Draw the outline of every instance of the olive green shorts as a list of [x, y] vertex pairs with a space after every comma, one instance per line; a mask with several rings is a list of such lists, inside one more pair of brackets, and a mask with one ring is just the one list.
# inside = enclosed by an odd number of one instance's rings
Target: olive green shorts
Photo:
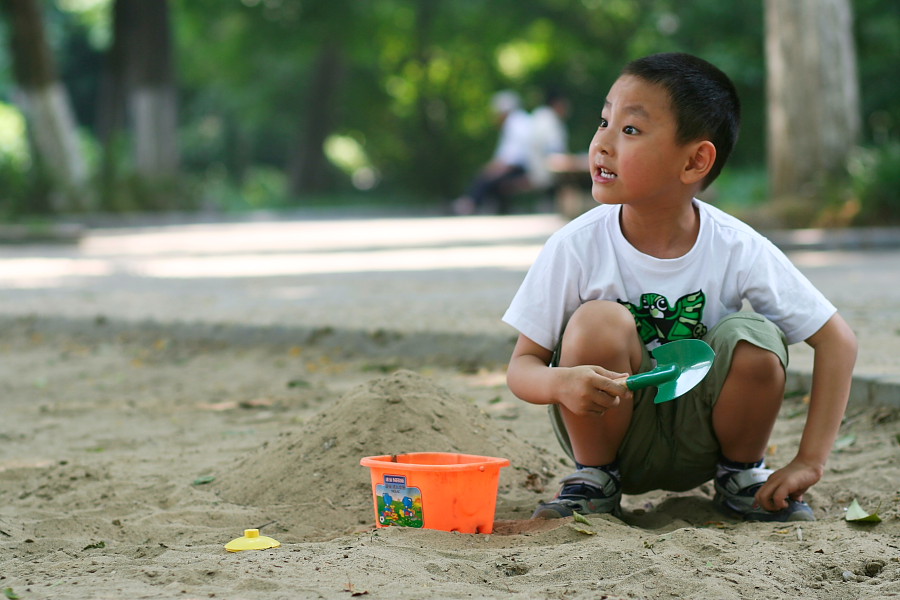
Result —
[[[702, 338], [717, 353], [711, 370], [696, 388], [672, 401], [654, 405], [655, 388], [634, 391], [634, 409], [631, 424], [619, 450], [618, 459], [624, 493], [635, 494], [657, 489], [680, 491], [691, 489], [709, 480], [714, 476], [720, 449], [712, 424], [712, 411], [730, 369], [733, 350], [740, 340], [776, 353], [785, 369], [788, 363], [788, 353], [785, 335], [770, 321], [755, 312], [738, 312], [724, 318]], [[558, 405], [550, 405], [551, 422], [563, 450], [574, 460], [571, 446]], [[653, 367], [650, 353], [644, 348], [640, 373]]]

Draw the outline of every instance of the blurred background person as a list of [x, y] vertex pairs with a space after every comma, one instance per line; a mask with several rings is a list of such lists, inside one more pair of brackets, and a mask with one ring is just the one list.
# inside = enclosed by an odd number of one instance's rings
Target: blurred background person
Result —
[[570, 112], [569, 99], [558, 90], [551, 89], [546, 92], [544, 103], [532, 112], [531, 121], [531, 135], [529, 149], [528, 178], [533, 190], [546, 192], [547, 197], [553, 199], [557, 182], [556, 174], [560, 164], [568, 160], [568, 133], [565, 122]]
[[470, 186], [467, 194], [455, 200], [453, 206], [454, 212], [459, 215], [467, 215], [485, 211], [489, 202], [493, 203], [494, 213], [503, 214], [509, 213], [509, 198], [516, 193], [531, 188], [528, 172], [532, 134], [531, 117], [522, 107], [519, 95], [511, 90], [504, 90], [494, 95], [490, 104], [499, 124], [500, 135], [496, 149], [489, 163], [483, 167]]

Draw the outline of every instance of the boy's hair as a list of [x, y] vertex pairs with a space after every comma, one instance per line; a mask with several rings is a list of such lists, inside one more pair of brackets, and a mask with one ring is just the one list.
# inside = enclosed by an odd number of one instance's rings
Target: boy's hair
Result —
[[708, 187], [718, 176], [725, 164], [737, 140], [740, 127], [740, 101], [733, 83], [722, 71], [707, 61], [685, 53], [659, 53], [635, 60], [625, 66], [621, 74], [637, 77], [649, 83], [660, 85], [668, 92], [676, 122], [676, 140], [680, 145], [706, 138], [713, 143], [716, 149], [716, 159], [710, 171], [703, 181], [702, 188]]

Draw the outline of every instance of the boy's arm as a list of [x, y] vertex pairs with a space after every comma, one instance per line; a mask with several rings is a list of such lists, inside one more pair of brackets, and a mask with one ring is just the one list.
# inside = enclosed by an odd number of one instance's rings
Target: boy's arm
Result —
[[824, 472], [824, 466], [833, 446], [846, 409], [857, 351], [856, 337], [844, 319], [837, 312], [821, 329], [805, 341], [814, 349], [814, 361], [809, 410], [797, 454], [789, 464], [775, 472], [757, 493], [756, 498], [760, 505], [767, 510], [778, 510], [787, 507], [787, 497], [801, 500], [805, 491], [819, 480]]
[[507, 373], [507, 382], [510, 389], [517, 397], [534, 404], [561, 404], [577, 415], [592, 413], [601, 413], [619, 404], [619, 398], [631, 398], [631, 392], [622, 384], [617, 384], [613, 380], [628, 375], [610, 371], [599, 366], [548, 367], [553, 353], [525, 336], [520, 334], [511, 358]]

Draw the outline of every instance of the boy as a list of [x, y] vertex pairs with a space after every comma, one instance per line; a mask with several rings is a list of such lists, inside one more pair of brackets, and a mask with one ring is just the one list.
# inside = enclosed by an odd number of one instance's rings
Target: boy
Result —
[[[781, 521], [814, 520], [813, 510], [802, 500], [806, 490], [820, 479], [846, 407], [856, 352], [855, 336], [833, 306], [773, 245], [745, 224], [694, 198], [718, 176], [738, 136], [740, 107], [735, 88], [726, 75], [708, 62], [686, 54], [669, 53], [650, 56], [628, 64], [609, 91], [589, 152], [593, 197], [600, 205], [551, 236], [502, 319], [520, 332], [508, 369], [507, 384], [518, 397], [532, 403], [550, 405], [552, 422], [562, 446], [576, 464], [576, 472], [564, 478], [558, 497], [540, 505], [532, 518], [559, 518], [578, 513], [620, 513], [620, 495], [661, 489], [683, 492], [714, 478], [715, 504], [724, 512], [746, 520]], [[717, 353], [712, 370], [694, 390], [670, 402], [653, 405], [654, 389], [632, 392], [614, 379], [651, 368], [651, 349], [674, 339], [703, 338]], [[789, 344], [804, 340], [815, 349], [814, 372], [808, 415], [796, 457], [774, 473], [765, 468], [763, 457], [783, 397]], [[745, 299], [755, 312], [740, 312]]]

